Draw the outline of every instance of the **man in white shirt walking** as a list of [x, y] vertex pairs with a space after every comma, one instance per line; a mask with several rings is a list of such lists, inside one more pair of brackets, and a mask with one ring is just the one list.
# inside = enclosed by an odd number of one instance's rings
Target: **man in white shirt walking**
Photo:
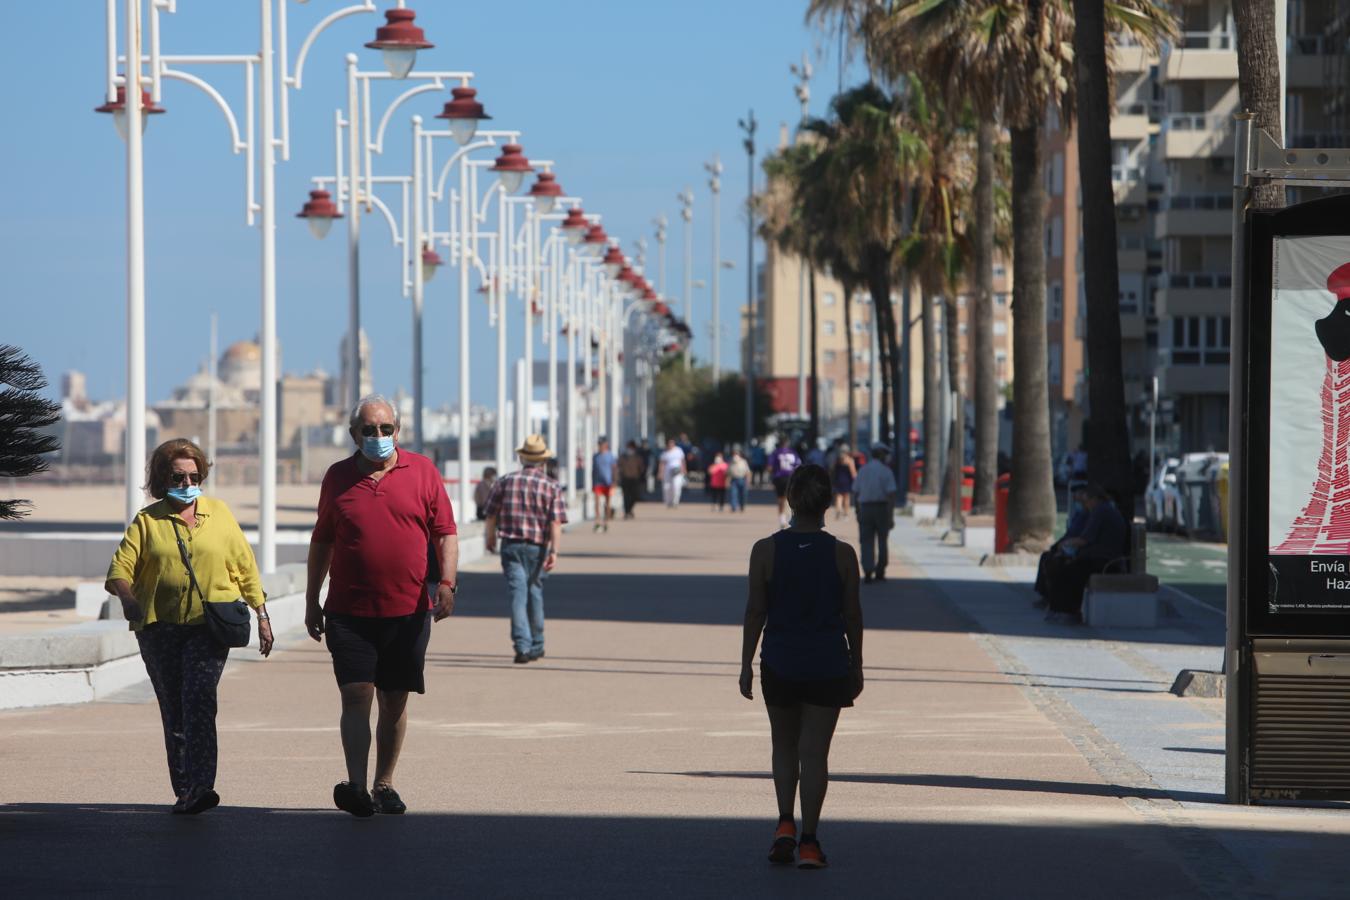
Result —
[[663, 496], [666, 506], [670, 508], [678, 507], [685, 480], [686, 468], [686, 459], [684, 451], [677, 445], [674, 438], [668, 438], [665, 451], [661, 455], [659, 463], [659, 472], [663, 487]]
[[884, 581], [888, 557], [888, 535], [893, 525], [893, 510], [897, 486], [896, 478], [888, 465], [889, 449], [885, 444], [878, 443], [873, 446], [871, 459], [859, 470], [853, 485], [853, 491], [860, 533], [861, 563], [864, 573], [864, 583]]

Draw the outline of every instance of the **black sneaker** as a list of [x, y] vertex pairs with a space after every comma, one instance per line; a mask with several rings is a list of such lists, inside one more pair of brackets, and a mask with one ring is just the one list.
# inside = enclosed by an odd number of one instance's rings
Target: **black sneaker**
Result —
[[372, 802], [375, 813], [390, 815], [399, 815], [406, 812], [406, 805], [393, 787], [385, 784], [376, 785], [372, 795]]
[[545, 651], [542, 649], [538, 650], [527, 655], [530, 661], [536, 661], [545, 657]]
[[333, 790], [333, 799], [336, 807], [355, 816], [363, 818], [373, 816], [375, 811], [371, 796], [365, 788], [359, 788], [346, 781], [337, 783]]
[[530, 654], [522, 652], [516, 652], [513, 661], [516, 664], [525, 664], [531, 661], [533, 657]]
[[220, 798], [216, 791], [208, 789], [189, 802], [185, 803], [182, 809], [182, 814], [191, 815], [196, 815], [218, 806], [220, 802]]

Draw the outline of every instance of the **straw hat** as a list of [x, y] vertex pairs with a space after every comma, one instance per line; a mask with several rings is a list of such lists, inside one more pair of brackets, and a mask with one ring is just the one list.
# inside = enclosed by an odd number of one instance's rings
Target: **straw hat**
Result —
[[552, 455], [543, 436], [536, 434], [528, 435], [522, 445], [516, 449], [516, 453], [523, 462], [532, 463], [538, 463], [546, 461]]

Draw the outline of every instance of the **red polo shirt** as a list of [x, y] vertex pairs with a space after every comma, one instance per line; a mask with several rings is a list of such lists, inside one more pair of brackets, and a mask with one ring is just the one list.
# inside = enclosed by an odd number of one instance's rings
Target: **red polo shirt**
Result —
[[327, 613], [371, 617], [393, 617], [413, 614], [430, 606], [424, 586], [428, 565], [428, 543], [434, 538], [457, 533], [451, 504], [434, 463], [426, 457], [399, 447], [396, 465], [377, 482], [359, 470], [356, 455], [331, 465], [323, 480], [313, 541], [333, 544], [329, 589], [324, 608]]

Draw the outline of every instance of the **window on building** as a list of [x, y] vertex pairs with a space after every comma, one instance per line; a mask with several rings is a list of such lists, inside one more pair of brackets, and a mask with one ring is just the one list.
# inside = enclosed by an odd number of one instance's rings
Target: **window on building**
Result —
[[853, 322], [853, 331], [856, 333], [863, 333], [866, 329], [866, 323], [856, 318]]
[[959, 323], [958, 333], [961, 335], [965, 335], [968, 329], [967, 324], [968, 323], [962, 322]]
[[1231, 324], [1229, 317], [1173, 317], [1170, 346], [1172, 365], [1227, 365], [1230, 358]]
[[1005, 265], [996, 263], [993, 267], [993, 277], [996, 279], [1006, 277], [1006, 269]]
[[1062, 284], [1058, 282], [1053, 282], [1048, 286], [1047, 299], [1047, 322], [1061, 322], [1063, 318], [1063, 297]]
[[833, 306], [837, 303], [836, 296], [833, 292], [825, 292], [822, 297], [822, 302], [824, 306]]
[[1052, 177], [1051, 192], [1053, 196], [1060, 196], [1064, 193], [1065, 175], [1065, 160], [1064, 153], [1061, 151], [1055, 153], [1052, 163]]
[[993, 334], [997, 336], [1007, 335], [1007, 322], [1000, 320], [996, 320], [993, 324]]
[[1005, 307], [1009, 304], [1010, 296], [1008, 293], [996, 293], [994, 297], [996, 305], [1000, 307]]
[[1053, 385], [1059, 385], [1062, 380], [1062, 346], [1058, 343], [1051, 343], [1048, 347], [1048, 376], [1049, 382]]
[[854, 361], [858, 363], [867, 363], [867, 352], [859, 350], [855, 350], [853, 354]]
[[834, 321], [824, 321], [822, 324], [822, 330], [824, 335], [834, 335], [836, 332], [836, 326]]
[[823, 362], [827, 364], [832, 364], [836, 362], [836, 351], [832, 350], [825, 350], [823, 353]]

